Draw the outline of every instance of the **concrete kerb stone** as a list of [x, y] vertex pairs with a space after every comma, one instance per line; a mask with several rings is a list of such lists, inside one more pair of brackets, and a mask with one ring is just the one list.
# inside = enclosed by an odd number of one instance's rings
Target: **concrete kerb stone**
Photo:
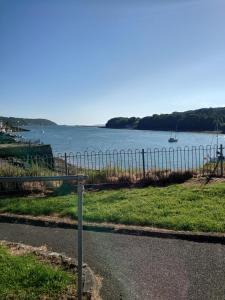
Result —
[[[31, 253], [35, 255], [42, 260], [47, 261], [53, 265], [57, 265], [62, 267], [65, 270], [71, 271], [75, 273], [77, 272], [77, 261], [60, 253], [48, 251], [45, 246], [39, 247], [35, 247], [21, 243], [17, 243], [3, 240], [0, 240], [0, 245], [6, 246], [8, 248], [12, 250], [13, 248], [13, 253]], [[89, 300], [101, 300], [99, 293], [101, 286], [101, 280], [94, 275], [93, 271], [86, 265], [88, 264], [83, 264], [83, 268], [84, 284], [83, 293], [84, 299]], [[74, 298], [75, 300], [75, 295]]]
[[[133, 235], [142, 236], [156, 237], [160, 238], [179, 239], [198, 242], [209, 243], [216, 243], [225, 244], [225, 233], [200, 232], [180, 231], [148, 227], [138, 226], [129, 226], [121, 224], [101, 223], [90, 223], [84, 222], [83, 226], [84, 230], [88, 231], [107, 232], [112, 233]], [[0, 213], [0, 222], [17, 223], [26, 224], [36, 226], [53, 227], [64, 228], [77, 229], [77, 222], [70, 219], [64, 218], [52, 217], [40, 216], [20, 215], [5, 213]]]

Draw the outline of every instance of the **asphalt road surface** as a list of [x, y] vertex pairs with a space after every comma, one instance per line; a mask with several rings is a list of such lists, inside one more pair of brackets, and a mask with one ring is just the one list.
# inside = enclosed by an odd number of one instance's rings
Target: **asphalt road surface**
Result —
[[[185, 299], [191, 299], [214, 300], [225, 299], [225, 246], [218, 244], [199, 243], [180, 240], [135, 236], [110, 233], [89, 232], [84, 232], [84, 259], [89, 265], [95, 273], [103, 277], [103, 287], [101, 292], [103, 299], [112, 300], [126, 299], [130, 300], [137, 299], [151, 299], [155, 300], [160, 299], [180, 300]], [[14, 224], [0, 223], [0, 239], [3, 239], [16, 242], [21, 242], [35, 246], [46, 245], [54, 251], [61, 252], [69, 256], [73, 257], [77, 254], [75, 250], [76, 242], [75, 237], [76, 231], [72, 229], [49, 228], [18, 224]]]

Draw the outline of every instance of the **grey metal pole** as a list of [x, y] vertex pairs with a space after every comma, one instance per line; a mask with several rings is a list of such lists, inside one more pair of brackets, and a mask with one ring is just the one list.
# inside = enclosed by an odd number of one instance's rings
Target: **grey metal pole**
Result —
[[84, 186], [81, 181], [78, 181], [77, 191], [78, 195], [78, 300], [82, 300], [83, 288], [83, 271], [82, 273], [83, 265], [83, 232], [82, 234], [83, 228], [83, 198]]

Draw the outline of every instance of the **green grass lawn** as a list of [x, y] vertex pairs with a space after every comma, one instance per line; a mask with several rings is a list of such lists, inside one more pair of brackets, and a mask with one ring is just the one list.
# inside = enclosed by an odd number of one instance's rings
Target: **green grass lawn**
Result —
[[12, 255], [4, 246], [0, 246], [0, 299], [19, 299], [28, 300], [41, 299], [42, 296], [45, 299], [59, 299], [58, 296], [62, 295], [66, 288], [74, 282], [73, 276], [57, 268], [57, 269], [49, 265], [39, 261], [34, 256], [30, 254], [19, 256]]
[[[143, 225], [180, 230], [203, 231], [225, 232], [225, 183], [220, 183], [201, 187], [195, 186], [173, 185], [161, 188], [157, 187], [153, 187], [134, 189], [129, 189], [111, 190], [95, 192], [86, 192], [84, 199], [84, 220], [94, 222], [108, 222], [128, 224]], [[0, 212], [8, 212], [21, 214], [40, 215], [51, 215], [56, 214], [63, 217], [68, 216], [66, 217], [77, 218], [77, 212], [75, 208], [77, 202], [76, 195], [71, 195], [53, 197], [39, 198], [0, 198]]]

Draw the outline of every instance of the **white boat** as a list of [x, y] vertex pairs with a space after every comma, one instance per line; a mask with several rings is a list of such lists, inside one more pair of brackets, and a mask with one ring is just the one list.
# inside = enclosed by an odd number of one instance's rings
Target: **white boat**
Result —
[[175, 137], [176, 138], [170, 137], [168, 140], [169, 143], [173, 143], [178, 142], [178, 139]]
[[[178, 142], [178, 139], [176, 135], [177, 133], [177, 125], [176, 127], [176, 131], [171, 131], [171, 134], [169, 139], [168, 140], [169, 143], [174, 143]], [[174, 136], [173, 138], [173, 134], [174, 132]]]

